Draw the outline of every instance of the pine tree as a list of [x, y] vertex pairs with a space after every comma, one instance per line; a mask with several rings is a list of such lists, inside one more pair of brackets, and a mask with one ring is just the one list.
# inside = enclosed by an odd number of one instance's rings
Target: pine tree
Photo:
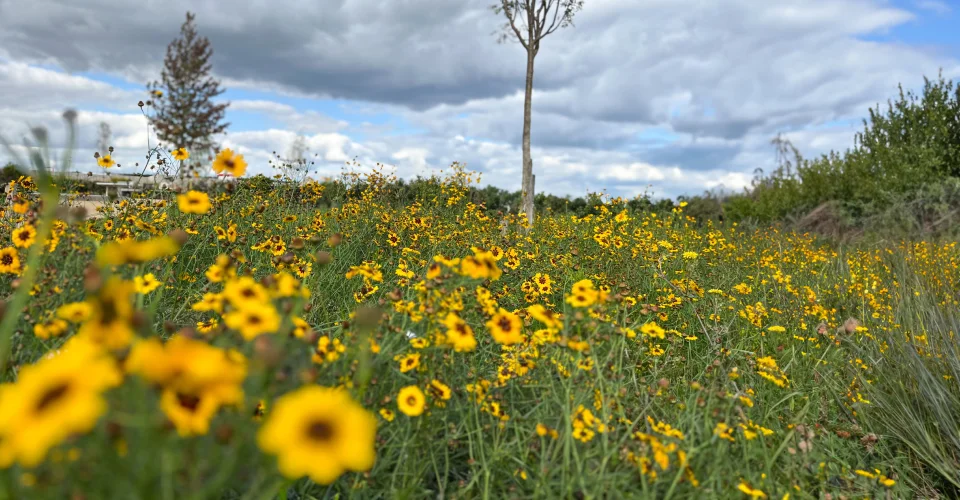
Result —
[[212, 50], [209, 40], [198, 35], [194, 21], [194, 14], [187, 12], [185, 21], [181, 27], [180, 36], [168, 45], [160, 82], [155, 81], [147, 86], [153, 95], [150, 102], [155, 110], [149, 119], [160, 140], [171, 150], [182, 147], [190, 151], [192, 159], [201, 159], [210, 155], [211, 151], [217, 148], [213, 137], [224, 132], [229, 124], [223, 121], [228, 102], [214, 102], [213, 99], [224, 92], [219, 82], [210, 75]]

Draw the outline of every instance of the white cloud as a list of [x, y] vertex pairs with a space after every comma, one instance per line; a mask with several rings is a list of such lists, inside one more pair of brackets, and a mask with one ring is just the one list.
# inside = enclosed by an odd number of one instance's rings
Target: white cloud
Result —
[[952, 11], [951, 7], [944, 2], [939, 0], [915, 0], [916, 6], [921, 9], [933, 12], [937, 14], [944, 15], [948, 14]]

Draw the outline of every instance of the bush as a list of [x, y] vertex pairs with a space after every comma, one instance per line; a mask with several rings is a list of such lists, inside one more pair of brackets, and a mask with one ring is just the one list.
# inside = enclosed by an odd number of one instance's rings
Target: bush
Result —
[[832, 152], [815, 159], [803, 159], [793, 146], [779, 138], [774, 140], [784, 159], [793, 153], [794, 161], [783, 159], [777, 169], [767, 176], [760, 169], [752, 187], [743, 193], [723, 199], [724, 211], [732, 220], [754, 220], [762, 222], [798, 220], [825, 202], [838, 202], [857, 227], [869, 225], [872, 229], [883, 230], [882, 223], [891, 223], [895, 229], [925, 229], [929, 217], [937, 218], [945, 215], [943, 202], [951, 196], [938, 187], [949, 179], [960, 179], [960, 86], [944, 79], [941, 74], [936, 81], [926, 79], [921, 95], [900, 88], [898, 99], [889, 101], [885, 112], [878, 106], [869, 110], [869, 120], [863, 120], [864, 129], [856, 134], [853, 148], [842, 153]]
[[12, 181], [16, 181], [20, 176], [24, 175], [21, 171], [14, 163], [9, 163], [0, 170], [0, 184], [5, 185]]

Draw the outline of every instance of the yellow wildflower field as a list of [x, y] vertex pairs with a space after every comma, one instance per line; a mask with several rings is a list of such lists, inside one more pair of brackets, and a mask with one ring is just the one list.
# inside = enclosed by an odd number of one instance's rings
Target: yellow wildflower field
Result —
[[489, 212], [470, 195], [479, 176], [460, 169], [425, 182], [412, 201], [394, 196], [395, 179], [378, 172], [326, 182], [295, 183], [247, 175], [243, 156], [226, 150], [211, 167], [238, 177], [165, 195], [115, 200], [96, 219], [50, 206], [50, 180], [22, 178], [9, 185], [17, 200], [0, 211], [0, 297], [5, 301], [0, 329], [0, 461], [3, 498], [630, 498], [744, 498], [905, 497], [934, 478], [920, 467], [934, 459], [894, 432], [893, 386], [915, 383], [903, 378], [904, 359], [919, 358], [934, 381], [956, 396], [952, 313], [958, 306], [960, 252], [954, 242], [900, 242], [841, 247], [805, 234], [699, 223], [678, 208], [666, 213], [636, 213], [618, 198], [599, 203], [585, 215], [542, 212], [531, 229], [515, 216]]

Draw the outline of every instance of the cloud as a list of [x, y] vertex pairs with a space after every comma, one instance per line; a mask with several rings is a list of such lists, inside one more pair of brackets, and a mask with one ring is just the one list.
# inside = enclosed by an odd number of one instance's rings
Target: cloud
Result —
[[[118, 155], [141, 162], [146, 148], [145, 123], [134, 103], [143, 95], [75, 72], [107, 74], [139, 83], [157, 78], [165, 45], [176, 36], [185, 9], [195, 9], [200, 33], [212, 39], [215, 71], [229, 89], [255, 90], [256, 98], [234, 99], [229, 111], [259, 117], [228, 133], [224, 141], [251, 156], [251, 170], [268, 172], [272, 151], [285, 152], [298, 133], [304, 135], [320, 169], [336, 173], [347, 160], [393, 165], [405, 177], [430, 172], [459, 160], [484, 173], [484, 181], [509, 189], [518, 189], [525, 57], [518, 44], [497, 44], [492, 34], [502, 22], [483, 3], [469, 0], [391, 2], [355, 0], [201, 3], [173, 0], [161, 3], [105, 0], [0, 0], [0, 128], [15, 128], [30, 120], [55, 126], [65, 105], [78, 106], [86, 117], [81, 130], [87, 148], [95, 139], [98, 119], [114, 125]], [[652, 184], [657, 193], [669, 196], [717, 187], [742, 188], [757, 167], [768, 169], [774, 164], [770, 138], [784, 131], [808, 157], [853, 144], [851, 129], [824, 128], [827, 123], [861, 117], [867, 108], [895, 94], [898, 82], [913, 88], [942, 67], [947, 78], [960, 76], [960, 60], [907, 44], [875, 41], [873, 36], [923, 19], [884, 0], [729, 0], [724, 2], [591, 0], [576, 18], [575, 27], [558, 31], [545, 40], [536, 62], [532, 131], [537, 188], [568, 195], [605, 187], [616, 194], [641, 192]], [[356, 113], [391, 117], [386, 121], [298, 108], [284, 102], [324, 102], [325, 98], [343, 100]], [[918, 0], [913, 6], [935, 12], [945, 6], [929, 0]]]
[[943, 15], [951, 13], [952, 11], [951, 7], [944, 2], [939, 0], [915, 0], [915, 5], [920, 9], [930, 11], [936, 14]]
[[333, 132], [347, 128], [350, 124], [343, 120], [336, 120], [330, 117], [314, 111], [301, 112], [289, 105], [267, 100], [236, 100], [230, 102], [228, 112], [249, 112], [262, 114], [283, 123], [289, 128], [303, 134], [327, 132]]

